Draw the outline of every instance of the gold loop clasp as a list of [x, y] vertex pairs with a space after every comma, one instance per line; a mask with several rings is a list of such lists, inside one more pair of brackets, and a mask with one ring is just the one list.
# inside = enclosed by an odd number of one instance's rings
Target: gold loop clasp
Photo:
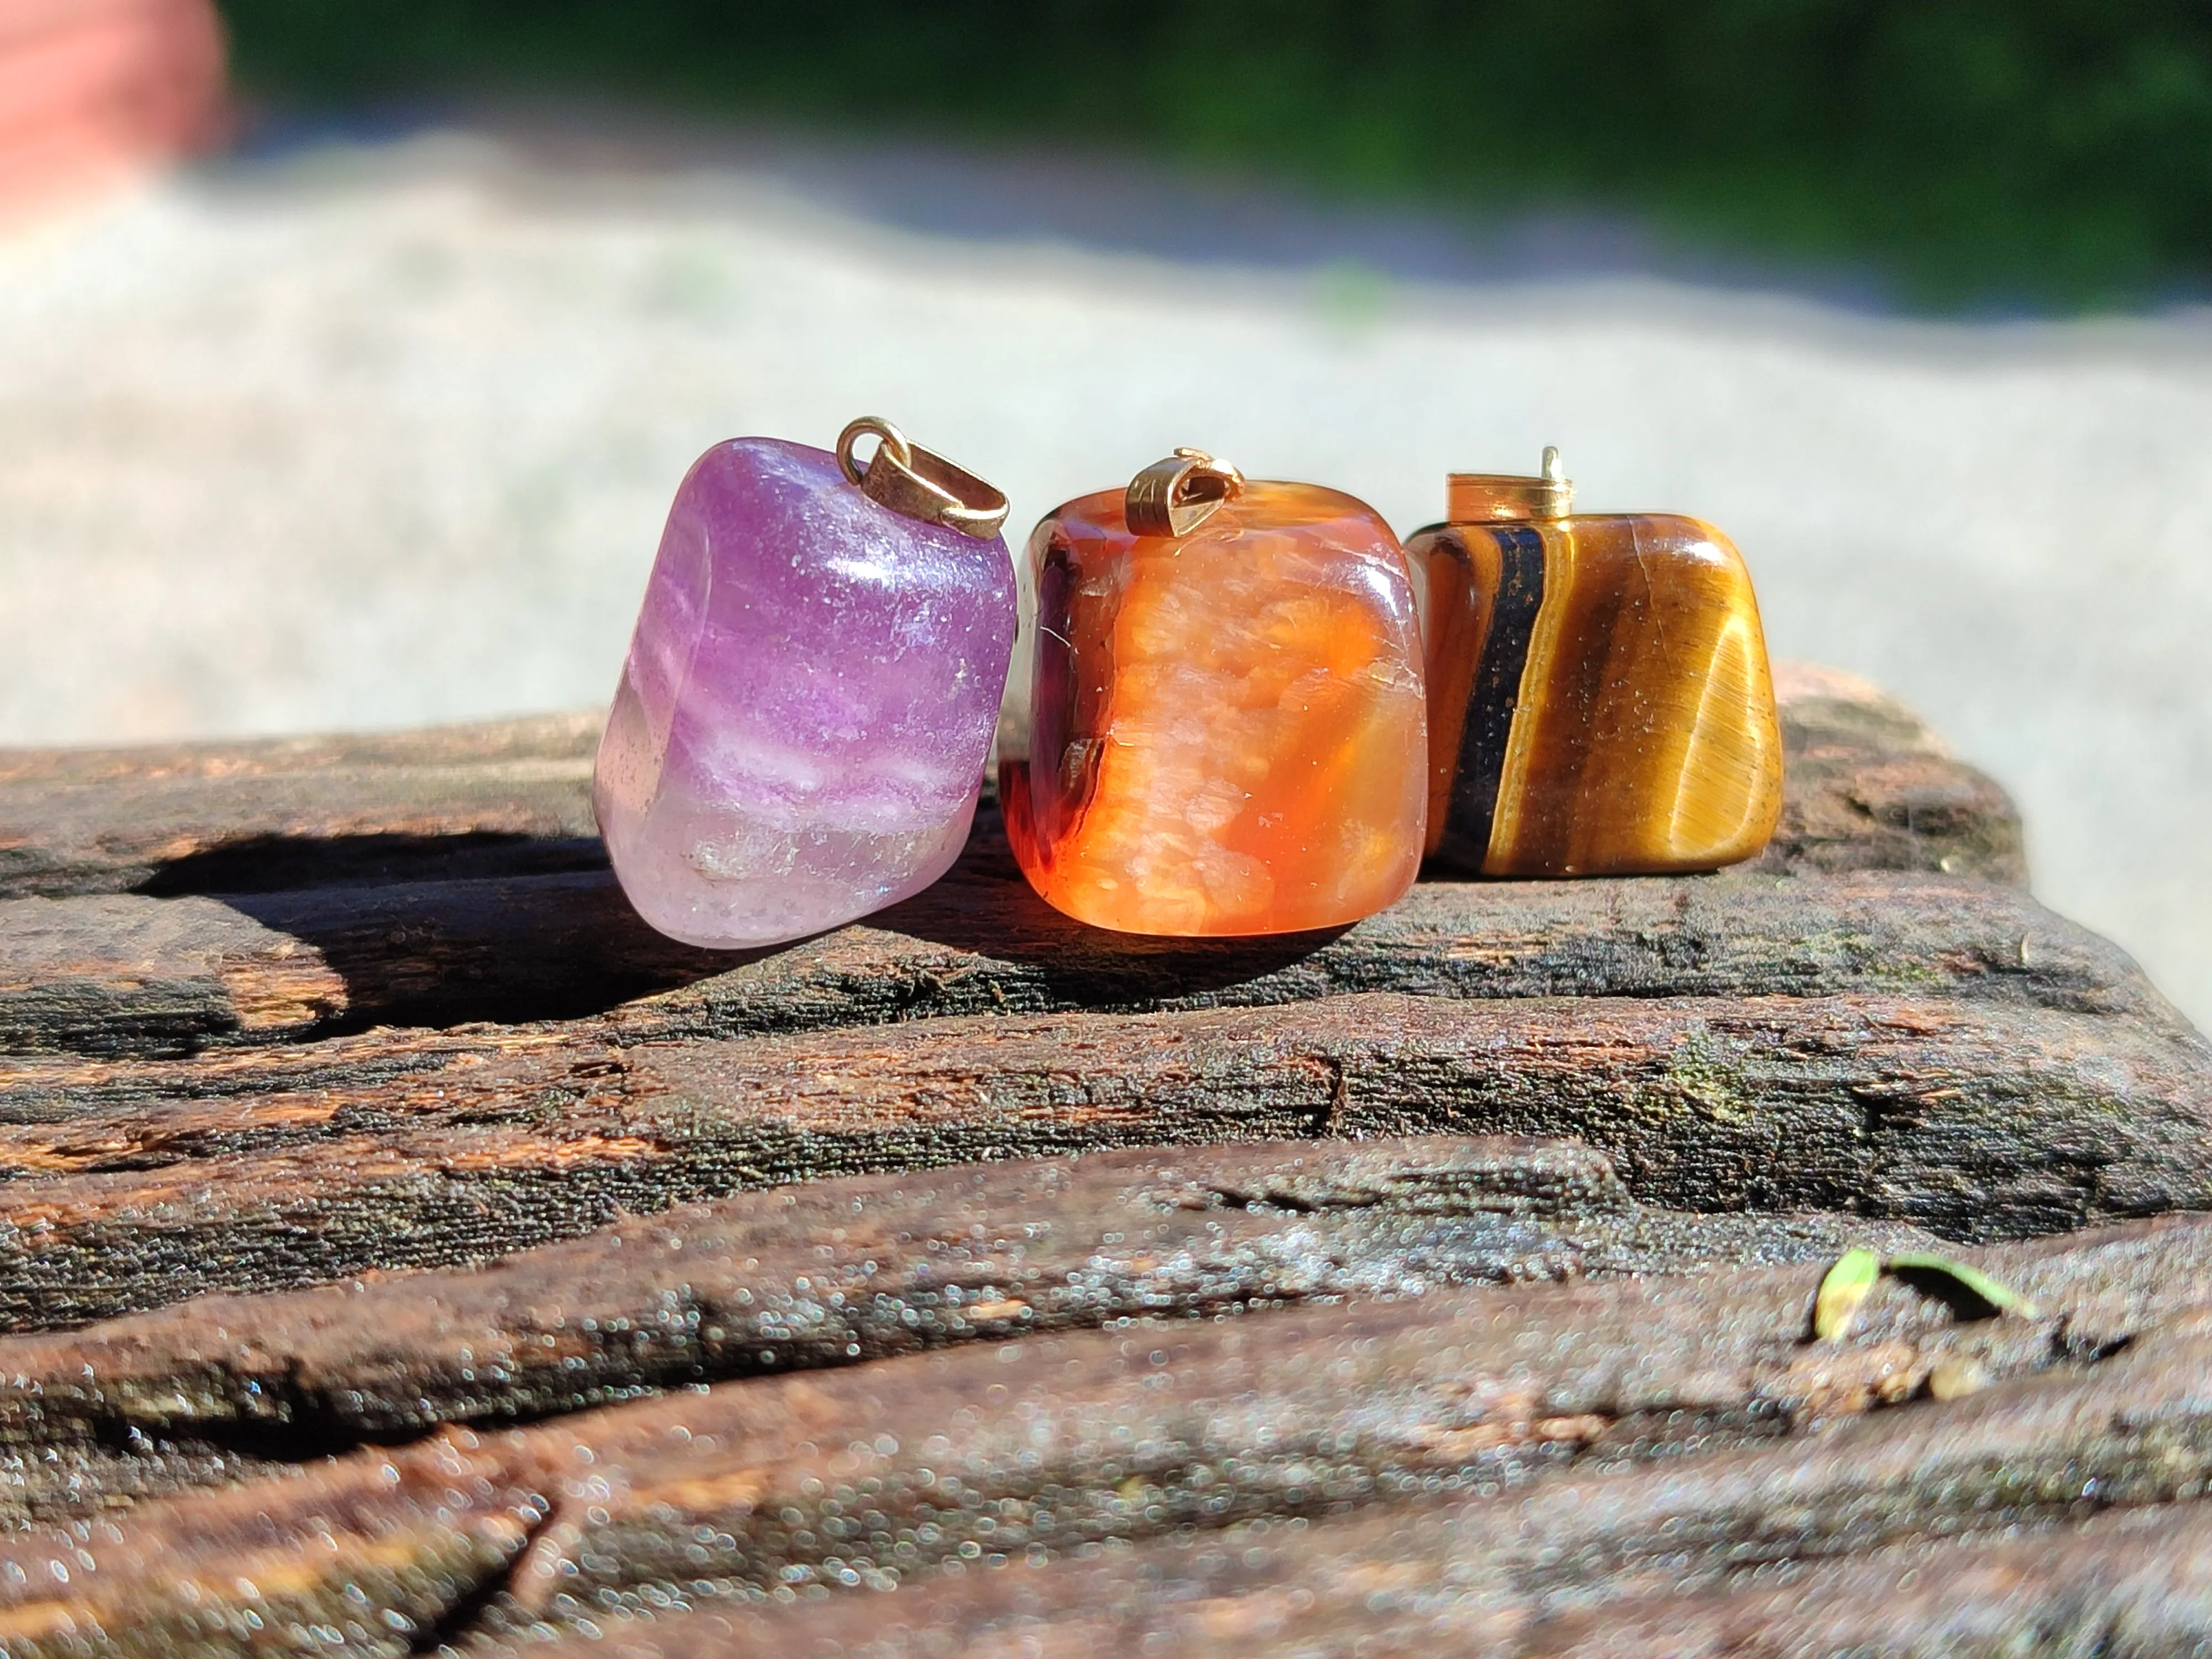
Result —
[[[871, 500], [895, 513], [949, 527], [981, 541], [999, 535], [1009, 512], [1008, 499], [995, 487], [939, 455], [912, 443], [895, 425], [879, 416], [866, 416], [851, 422], [841, 433], [835, 451], [843, 476]], [[881, 441], [865, 469], [860, 466], [853, 447], [859, 438], [871, 433]]]
[[1195, 448], [1180, 447], [1173, 454], [1143, 469], [1131, 480], [1125, 495], [1125, 524], [1131, 533], [1140, 536], [1178, 537], [1189, 533], [1225, 503], [1241, 497], [1246, 485], [1243, 475], [1232, 463]]
[[1450, 523], [1463, 524], [1498, 521], [1512, 522], [1561, 520], [1572, 514], [1573, 485], [1566, 477], [1557, 447], [1544, 447], [1540, 472], [1535, 476], [1449, 473], [1447, 517]]

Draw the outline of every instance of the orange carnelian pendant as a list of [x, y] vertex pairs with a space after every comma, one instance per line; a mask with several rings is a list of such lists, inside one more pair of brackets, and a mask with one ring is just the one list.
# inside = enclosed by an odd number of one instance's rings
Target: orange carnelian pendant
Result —
[[1002, 760], [1000, 794], [1013, 851], [1036, 890], [1060, 911], [1100, 927], [1158, 935], [1250, 935], [1339, 927], [1391, 904], [1409, 889], [1422, 856], [1426, 746], [1420, 641], [1407, 560], [1391, 530], [1362, 501], [1317, 485], [1246, 481], [1229, 464], [1184, 449], [1140, 473], [1127, 489], [1079, 497], [1043, 520], [1029, 542], [1036, 610], [1030, 740]]
[[1542, 477], [1452, 474], [1449, 482], [1449, 523], [1417, 532], [1407, 550], [1424, 583], [1431, 756], [1428, 849], [1439, 864], [1474, 874], [1575, 876], [1709, 870], [1755, 855], [1769, 839], [1781, 807], [1782, 754], [1768, 662], [1751, 580], [1737, 550], [1714, 527], [1668, 514], [1575, 514], [1555, 448], [1546, 450]]

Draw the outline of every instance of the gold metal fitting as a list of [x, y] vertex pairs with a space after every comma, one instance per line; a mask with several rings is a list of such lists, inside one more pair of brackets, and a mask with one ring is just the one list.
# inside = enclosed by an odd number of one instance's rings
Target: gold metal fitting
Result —
[[1189, 533], [1225, 503], [1241, 496], [1246, 485], [1244, 477], [1232, 463], [1195, 448], [1180, 447], [1173, 454], [1143, 469], [1131, 480], [1125, 495], [1125, 522], [1131, 533], [1140, 536], [1178, 537]]
[[1448, 475], [1447, 519], [1454, 524], [1486, 521], [1555, 520], [1569, 516], [1572, 509], [1572, 483], [1565, 477], [1558, 447], [1547, 447], [1544, 450], [1540, 476], [1454, 473]]
[[[867, 416], [851, 422], [839, 435], [836, 453], [844, 476], [873, 501], [892, 511], [927, 522], [940, 524], [980, 540], [990, 540], [1000, 533], [1010, 510], [1007, 499], [1000, 489], [936, 453], [912, 443], [895, 425], [879, 416]], [[864, 470], [858, 462], [853, 446], [864, 434], [875, 434], [881, 442]]]

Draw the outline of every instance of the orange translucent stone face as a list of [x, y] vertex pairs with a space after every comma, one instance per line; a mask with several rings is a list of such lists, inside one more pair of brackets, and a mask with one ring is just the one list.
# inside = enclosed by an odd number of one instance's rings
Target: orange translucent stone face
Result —
[[1037, 527], [1029, 547], [1037, 604], [1030, 742], [1002, 763], [1001, 795], [1014, 852], [1036, 889], [1060, 910], [1099, 927], [1160, 935], [1245, 935], [1340, 927], [1395, 902], [1418, 873], [1426, 815], [1426, 742], [1419, 635], [1405, 557], [1388, 526], [1358, 500], [1315, 485], [1258, 482], [1184, 538], [1134, 537], [1125, 528], [1120, 490], [1069, 502]]

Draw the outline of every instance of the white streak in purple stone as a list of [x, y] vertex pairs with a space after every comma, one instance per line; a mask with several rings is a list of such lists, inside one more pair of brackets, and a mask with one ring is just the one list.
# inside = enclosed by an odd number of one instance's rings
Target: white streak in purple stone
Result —
[[624, 891], [652, 925], [690, 943], [730, 947], [774, 944], [836, 926], [910, 896], [943, 874], [965, 842], [1003, 688], [1015, 622], [1012, 572], [1005, 546], [890, 513], [846, 483], [829, 453], [772, 440], [744, 439], [718, 446], [696, 464], [677, 494], [598, 763], [595, 795], [602, 829]]

